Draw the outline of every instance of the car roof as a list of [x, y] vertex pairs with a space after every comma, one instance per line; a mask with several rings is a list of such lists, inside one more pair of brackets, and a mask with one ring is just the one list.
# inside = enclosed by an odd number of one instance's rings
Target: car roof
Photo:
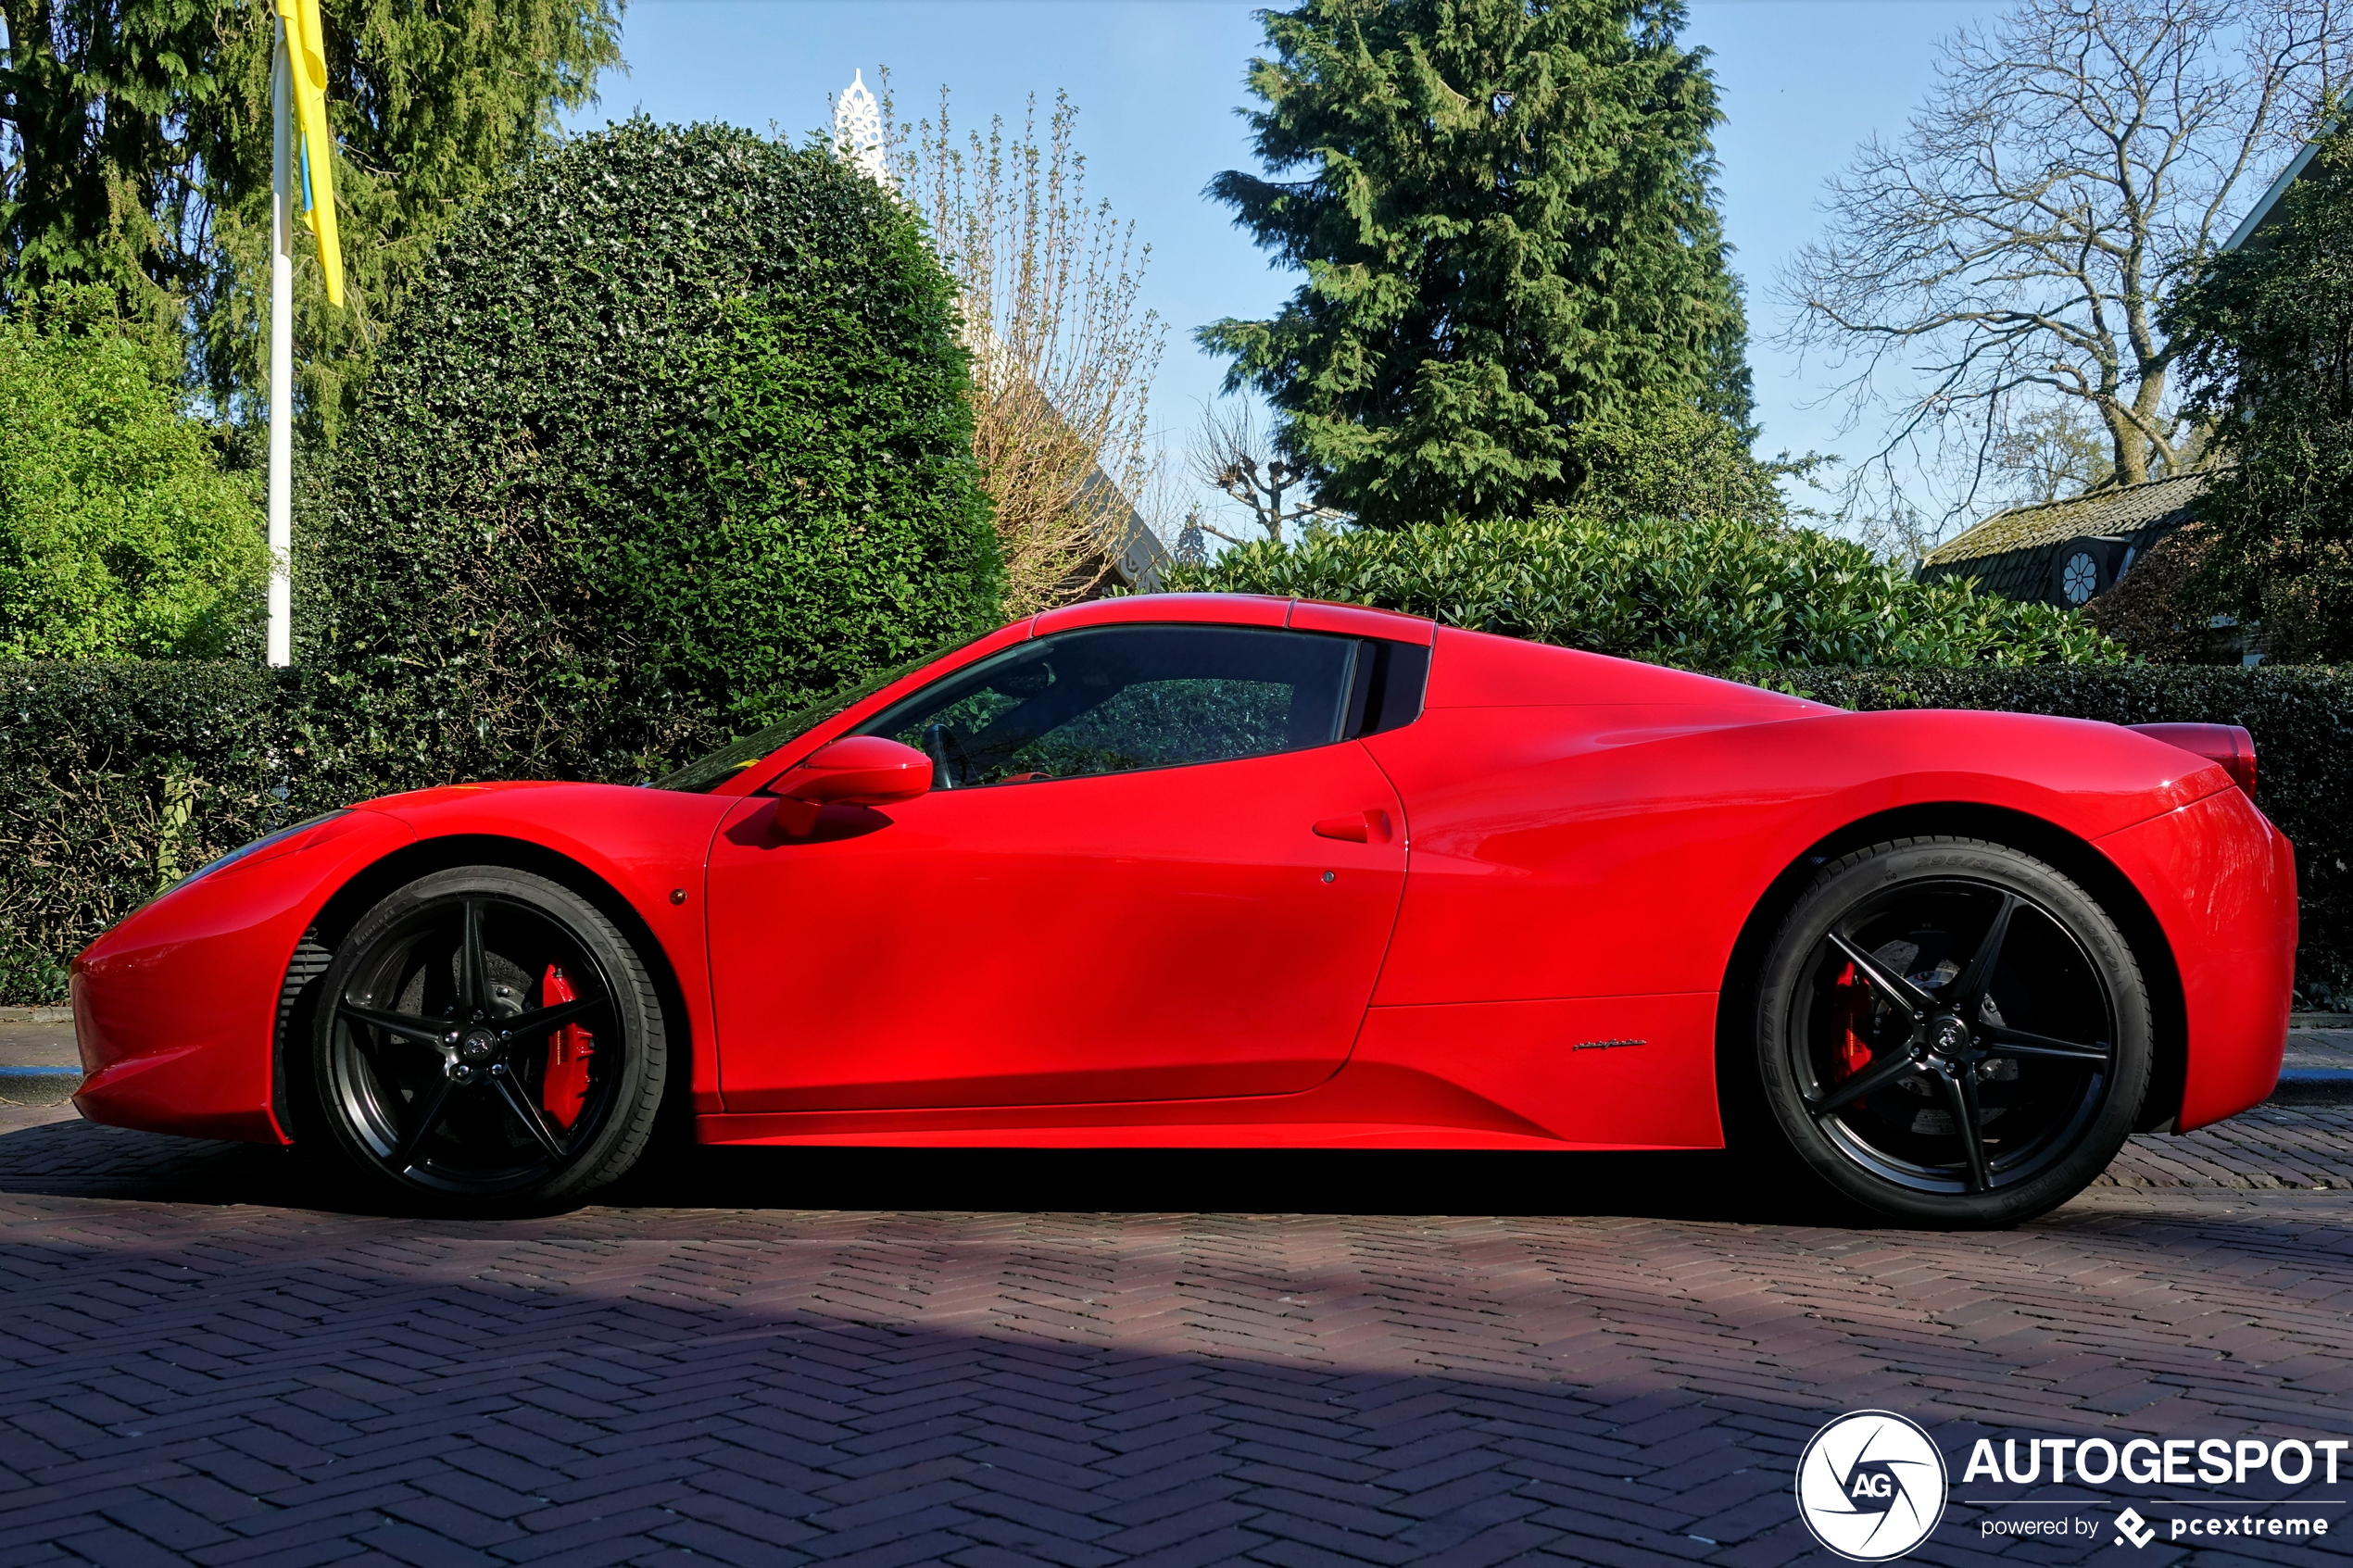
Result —
[[1359, 605], [1261, 595], [1172, 593], [1117, 596], [1088, 600], [1041, 612], [1032, 621], [1031, 635], [1041, 636], [1088, 626], [1147, 622], [1211, 623], [1276, 627], [1360, 635], [1429, 645], [1436, 624], [1427, 618]]

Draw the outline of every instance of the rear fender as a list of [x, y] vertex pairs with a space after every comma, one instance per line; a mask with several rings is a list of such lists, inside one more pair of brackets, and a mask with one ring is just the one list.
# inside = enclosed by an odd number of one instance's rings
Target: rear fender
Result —
[[2171, 1129], [2180, 1109], [2188, 1043], [2180, 974], [2169, 939], [2138, 887], [2099, 847], [2039, 819], [2020, 812], [1958, 801], [1925, 804], [1880, 813], [1846, 824], [1812, 846], [1787, 866], [1761, 896], [1737, 939], [1726, 967], [1718, 1043], [1719, 1081], [1730, 1085], [1754, 1077], [1746, 1026], [1753, 1012], [1750, 982], [1780, 922], [1825, 863], [1859, 848], [1900, 839], [1947, 836], [1973, 838], [2019, 849], [2053, 866], [2085, 889], [2117, 923], [2141, 966], [2149, 992], [2155, 1032], [2156, 1067], [2135, 1132]]
[[[1910, 810], [1988, 810], [2040, 822], [2082, 845], [2233, 785], [2220, 766], [2111, 725], [1996, 713], [1835, 713], [1756, 722], [1705, 708], [1646, 703], [1553, 709], [1433, 709], [1416, 723], [1365, 741], [1403, 798], [1412, 872], [1376, 1004], [1419, 1005], [1690, 992], [1716, 987], [1744, 924], [1791, 867], [1856, 823]], [[1966, 767], [1976, 757], [2025, 759], [2014, 774]]]

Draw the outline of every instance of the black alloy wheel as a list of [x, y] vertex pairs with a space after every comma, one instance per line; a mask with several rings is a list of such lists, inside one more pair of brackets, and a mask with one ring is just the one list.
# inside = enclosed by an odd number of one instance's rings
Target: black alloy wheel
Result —
[[374, 908], [338, 947], [316, 1008], [311, 1067], [318, 1119], [339, 1151], [369, 1180], [439, 1209], [470, 1211], [525, 1210], [573, 1199], [620, 1176], [642, 1153], [654, 1125], [667, 1065], [661, 1007], [643, 963], [613, 924], [586, 899], [550, 880], [502, 867], [470, 867], [434, 873], [401, 888]]
[[2137, 1119], [2151, 1073], [2150, 1010], [2141, 970], [2113, 921], [2083, 890], [2053, 868], [2011, 847], [1942, 837], [1881, 844], [1826, 865], [1783, 923], [1758, 977], [1757, 1072], [1780, 1133], [1807, 1164], [1844, 1196], [1897, 1219], [1944, 1227], [2014, 1224], [2068, 1200], [2106, 1169]]

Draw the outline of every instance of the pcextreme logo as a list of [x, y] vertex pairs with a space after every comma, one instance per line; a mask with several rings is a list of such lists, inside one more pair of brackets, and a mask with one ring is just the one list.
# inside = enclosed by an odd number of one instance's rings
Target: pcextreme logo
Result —
[[1884, 1411], [1862, 1411], [1841, 1416], [1816, 1432], [1799, 1460], [1795, 1486], [1798, 1512], [1815, 1537], [1832, 1553], [1855, 1562], [1878, 1562], [1900, 1557], [1925, 1540], [1943, 1518], [1948, 1484], [1942, 1456], [1924, 1430], [1906, 1417]]

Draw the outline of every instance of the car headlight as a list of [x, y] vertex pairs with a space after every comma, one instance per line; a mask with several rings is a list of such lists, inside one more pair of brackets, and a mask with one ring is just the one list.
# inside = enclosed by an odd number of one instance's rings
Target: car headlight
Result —
[[289, 826], [258, 839], [214, 859], [187, 874], [156, 897], [160, 899], [241, 859], [349, 813], [349, 809], [341, 809]]

